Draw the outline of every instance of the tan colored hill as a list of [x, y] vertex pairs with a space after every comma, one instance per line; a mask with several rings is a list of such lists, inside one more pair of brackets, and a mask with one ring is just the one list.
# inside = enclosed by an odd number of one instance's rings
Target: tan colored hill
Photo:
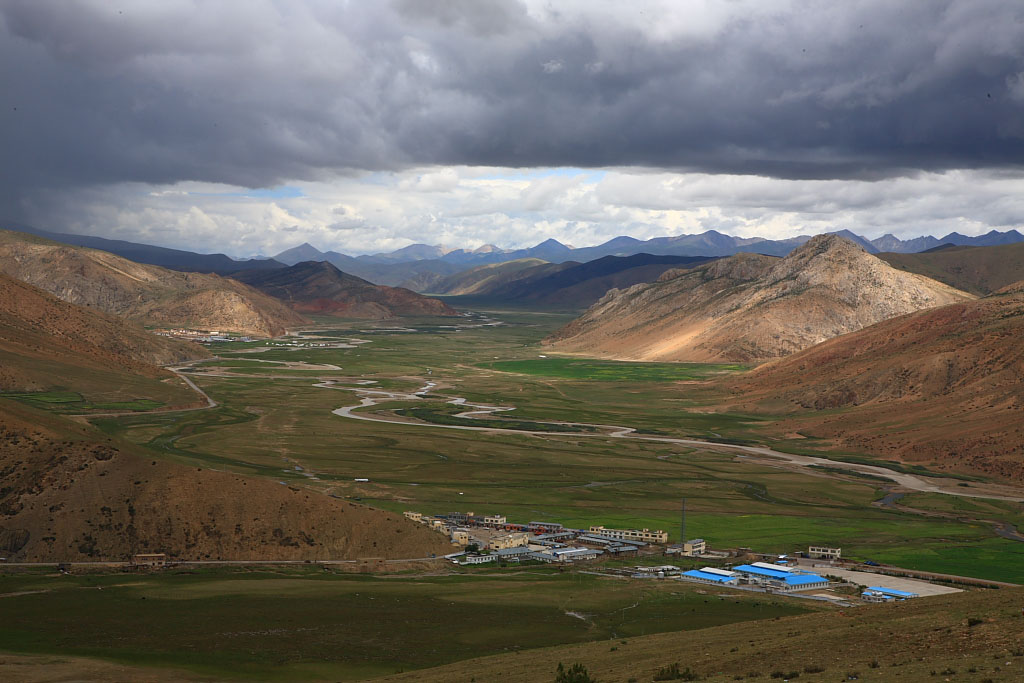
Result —
[[28, 284], [0, 273], [0, 391], [35, 391], [63, 387], [85, 392], [94, 397], [110, 397], [130, 389], [132, 398], [148, 397], [156, 400], [188, 403], [196, 398], [171, 373], [156, 366], [207, 357], [210, 353], [196, 344], [163, 338], [150, 333], [137, 324], [112, 315], [70, 304]]
[[35, 411], [9, 401], [0, 400], [0, 474], [0, 554], [10, 561], [61, 561], [126, 560], [135, 552], [164, 552], [176, 559], [330, 559], [427, 557], [430, 553], [451, 552], [447, 538], [397, 514], [364, 507], [266, 479], [250, 478], [152, 459], [140, 448], [105, 437], [93, 428]]
[[93, 308], [147, 324], [164, 327], [181, 327], [232, 332], [257, 336], [277, 336], [287, 329], [309, 321], [280, 302], [237, 281], [211, 274], [185, 273], [150, 265], [139, 264], [103, 251], [65, 245], [21, 233], [0, 231], [0, 272], [45, 290], [68, 302]]
[[945, 469], [981, 471], [1019, 480], [1024, 479], [1024, 321], [1024, 282], [991, 296], [901, 316], [837, 338], [762, 367], [732, 386], [746, 406], [797, 413], [777, 427], [782, 431], [796, 431], [833, 440], [840, 446], [887, 457], [929, 463]]
[[1003, 245], [982, 247], [966, 246], [952, 246], [919, 253], [882, 253], [877, 256], [897, 269], [923, 275], [968, 292], [979, 295], [985, 295], [1024, 279], [1024, 242]]
[[400, 316], [455, 316], [459, 313], [440, 300], [427, 297], [407, 289], [374, 284], [355, 276], [343, 272], [329, 262], [305, 261], [286, 268], [271, 270], [250, 270], [237, 273], [233, 277], [269, 295], [286, 302], [297, 311], [351, 318], [385, 319]]
[[580, 317], [545, 340], [557, 351], [644, 361], [755, 362], [785, 356], [835, 337], [901, 314], [969, 299], [971, 295], [924, 277], [895, 270], [850, 241], [836, 235], [819, 235], [781, 259], [753, 254], [740, 254], [687, 270], [666, 271], [657, 282], [611, 291]]

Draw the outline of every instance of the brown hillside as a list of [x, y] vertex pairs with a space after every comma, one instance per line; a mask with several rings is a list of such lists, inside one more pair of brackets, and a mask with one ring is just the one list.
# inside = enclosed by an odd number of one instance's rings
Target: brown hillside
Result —
[[[195, 344], [168, 339], [151, 334], [137, 324], [97, 311], [74, 306], [28, 284], [0, 273], [0, 390], [40, 390], [60, 386], [89, 391], [110, 383], [117, 387], [133, 384], [132, 377], [170, 380], [174, 375], [156, 366], [210, 356], [205, 349]], [[181, 391], [191, 399], [191, 392]]]
[[[978, 470], [1024, 480], [1024, 344], [1024, 284], [995, 295], [902, 316], [829, 341], [758, 369], [734, 385], [744, 404], [777, 410], [779, 406], [801, 413], [779, 427], [832, 439], [863, 452], [909, 460], [933, 462], [944, 468]], [[838, 409], [848, 410], [807, 416], [805, 412]]]
[[459, 313], [440, 300], [423, 296], [407, 289], [374, 284], [343, 272], [330, 263], [306, 261], [287, 268], [271, 270], [246, 270], [232, 276], [267, 294], [287, 302], [297, 311], [351, 318], [385, 319], [400, 316], [453, 316]]
[[785, 356], [829, 339], [904, 313], [970, 299], [971, 295], [918, 275], [897, 271], [846, 239], [835, 235], [818, 235], [783, 259], [752, 254], [740, 254], [687, 270], [667, 271], [657, 282], [611, 291], [581, 316], [546, 341], [559, 351], [646, 361], [715, 361], [754, 362]]
[[0, 403], [0, 553], [11, 560], [45, 561], [125, 560], [134, 552], [159, 551], [178, 559], [327, 559], [424, 557], [432, 553], [451, 552], [447, 538], [397, 514], [371, 509], [265, 479], [253, 479], [151, 459], [131, 445], [108, 439], [91, 427], [75, 424], [4, 400]]
[[258, 336], [277, 336], [287, 329], [309, 321], [280, 302], [234, 280], [214, 275], [173, 271], [156, 266], [139, 264], [103, 251], [65, 245], [21, 233], [0, 231], [0, 272], [45, 290], [68, 302], [89, 307], [152, 325], [226, 331]]
[[989, 294], [1017, 281], [1024, 280], [1024, 242], [1011, 244], [985, 247], [957, 246], [919, 253], [884, 253], [877, 256], [894, 267], [909, 272], [917, 273], [965, 291], [980, 295]]

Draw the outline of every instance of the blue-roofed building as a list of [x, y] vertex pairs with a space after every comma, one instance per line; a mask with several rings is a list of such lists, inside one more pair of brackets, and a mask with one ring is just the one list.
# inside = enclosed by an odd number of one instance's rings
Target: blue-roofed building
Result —
[[862, 599], [868, 602], [881, 602], [902, 601], [908, 599], [919, 597], [916, 593], [875, 586], [877, 587], [868, 587], [862, 594]]
[[774, 590], [787, 591], [793, 591], [826, 588], [828, 584], [828, 580], [816, 574], [806, 573], [791, 567], [756, 562], [737, 566], [732, 569], [741, 575], [745, 583], [760, 585]]
[[681, 574], [679, 578], [683, 580], [709, 584], [724, 585], [734, 585], [738, 583], [740, 578], [739, 574], [733, 571], [707, 567], [700, 569], [689, 570]]

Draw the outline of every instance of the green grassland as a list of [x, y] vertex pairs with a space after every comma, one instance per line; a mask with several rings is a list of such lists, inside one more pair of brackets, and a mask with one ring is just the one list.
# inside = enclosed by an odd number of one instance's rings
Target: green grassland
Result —
[[547, 377], [612, 382], [642, 382], [646, 381], [661, 382], [698, 380], [717, 374], [741, 371], [748, 367], [738, 364], [662, 363], [641, 363], [556, 357], [483, 363], [481, 367], [507, 372]]
[[58, 413], [82, 413], [92, 411], [109, 411], [113, 412], [130, 411], [152, 411], [164, 406], [162, 402], [144, 398], [132, 400], [110, 401], [102, 401], [96, 402], [87, 400], [81, 393], [74, 391], [56, 390], [54, 391], [0, 393], [0, 398], [16, 400], [36, 408], [47, 410]]
[[677, 582], [629, 582], [539, 567], [507, 571], [486, 570], [447, 576], [388, 576], [347, 575], [311, 568], [252, 571], [224, 569], [169, 571], [152, 575], [0, 575], [0, 594], [4, 594], [4, 617], [0, 622], [0, 650], [98, 657], [130, 664], [188, 669], [221, 679], [302, 680], [356, 680], [512, 650], [612, 639], [619, 645], [623, 639], [668, 631], [693, 630], [726, 624], [798, 614], [819, 608], [812, 603], [754, 594], [714, 596]]
[[[255, 377], [192, 376], [221, 406], [212, 410], [95, 420], [103, 430], [147, 446], [154, 454], [189, 464], [273, 477], [392, 510], [501, 512], [518, 521], [543, 519], [581, 527], [592, 525], [663, 528], [678, 539], [680, 498], [688, 499], [688, 535], [706, 537], [713, 547], [751, 546], [768, 552], [789, 552], [812, 543], [839, 544], [847, 556], [896, 561], [913, 568], [1024, 582], [1024, 544], [995, 537], [989, 524], [934, 518], [871, 506], [885, 494], [879, 480], [853, 477], [835, 478], [764, 466], [723, 454], [671, 444], [614, 439], [586, 431], [547, 435], [460, 431], [441, 425], [507, 426], [510, 420], [532, 430], [534, 423], [565, 421], [628, 426], [648, 433], [729, 442], [765, 442], [760, 432], [768, 417], [708, 411], [712, 387], [680, 381], [736, 369], [717, 367], [705, 371], [691, 365], [640, 364], [537, 358], [547, 353], [537, 342], [569, 318], [561, 314], [514, 312], [497, 316], [503, 325], [452, 330], [435, 321], [401, 321], [416, 332], [392, 332], [395, 322], [338, 324], [319, 335], [371, 340], [353, 349], [277, 348], [258, 354], [261, 359], [337, 364], [343, 371], [293, 372], [277, 379], [234, 366], [231, 370]], [[352, 391], [312, 387], [321, 377], [368, 378], [389, 389], [416, 391], [427, 381], [437, 382], [428, 400], [374, 406], [373, 412], [396, 408], [439, 426], [357, 421], [330, 414], [332, 410], [360, 402]], [[451, 417], [458, 410], [437, 399], [456, 396], [484, 404], [516, 407], [481, 422]], [[227, 344], [215, 352], [234, 361], [243, 345]], [[967, 566], [965, 559], [976, 553], [986, 561]], [[813, 439], [805, 439], [800, 448], [814, 454]], [[787, 442], [768, 442], [785, 451]]]

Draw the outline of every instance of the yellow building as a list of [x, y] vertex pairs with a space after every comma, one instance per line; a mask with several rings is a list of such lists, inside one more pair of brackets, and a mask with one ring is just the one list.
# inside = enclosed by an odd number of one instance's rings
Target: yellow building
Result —
[[487, 547], [492, 550], [501, 550], [511, 548], [527, 546], [529, 544], [530, 534], [525, 532], [509, 533], [503, 536], [491, 539]]

